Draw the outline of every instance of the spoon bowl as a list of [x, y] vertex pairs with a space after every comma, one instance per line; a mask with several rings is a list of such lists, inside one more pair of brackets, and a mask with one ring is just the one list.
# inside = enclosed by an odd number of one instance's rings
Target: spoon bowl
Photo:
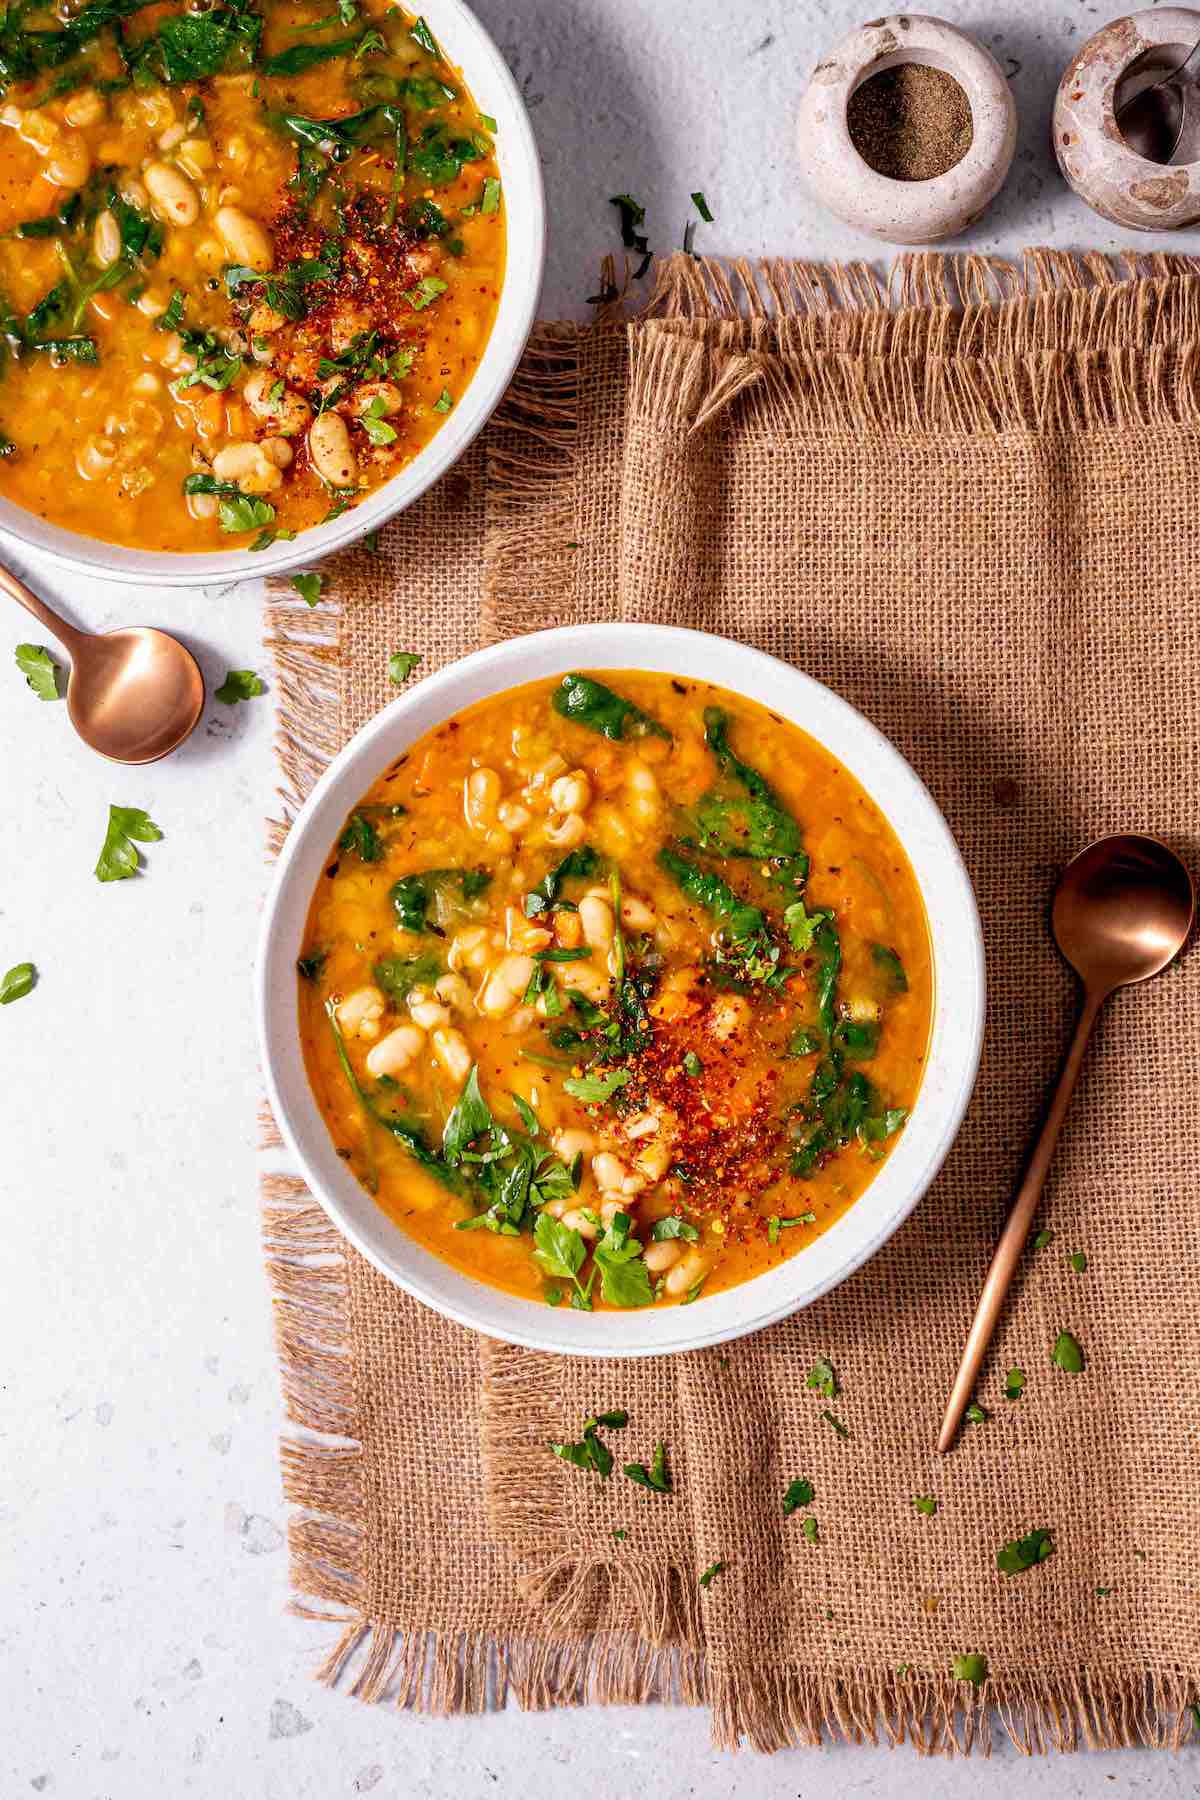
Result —
[[136, 765], [152, 762], [172, 752], [191, 734], [202, 715], [205, 699], [203, 676], [193, 656], [179, 641], [157, 628], [137, 627], [99, 635], [87, 633], [67, 623], [10, 571], [0, 566], [0, 592], [7, 593], [52, 633], [71, 655], [72, 665], [67, 691], [68, 714], [77, 733], [92, 749], [112, 761]]
[[1190, 933], [1196, 900], [1190, 875], [1178, 857], [1158, 840], [1133, 833], [1103, 838], [1078, 854], [1062, 874], [1052, 908], [1052, 929], [1060, 949], [1088, 989], [1103, 993], [1145, 980], [1160, 972], [1178, 952]]
[[67, 691], [68, 714], [79, 736], [93, 749], [110, 760], [141, 765], [170, 754], [190, 734], [202, 715], [205, 696], [203, 678], [194, 658], [178, 640], [155, 628], [139, 626], [89, 638], [84, 653], [76, 652]]

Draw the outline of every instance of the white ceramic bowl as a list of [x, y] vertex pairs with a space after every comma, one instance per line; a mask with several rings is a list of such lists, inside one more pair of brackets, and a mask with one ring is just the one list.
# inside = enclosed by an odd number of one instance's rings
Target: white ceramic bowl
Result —
[[413, 502], [460, 457], [501, 400], [525, 346], [536, 312], [545, 261], [545, 204], [540, 162], [528, 114], [517, 86], [494, 42], [463, 0], [422, 0], [421, 10], [449, 63], [458, 68], [479, 109], [497, 120], [495, 143], [504, 201], [507, 236], [506, 272], [494, 327], [477, 371], [445, 423], [414, 461], [373, 494], [333, 522], [302, 532], [294, 542], [280, 542], [263, 552], [234, 551], [191, 554], [131, 550], [64, 529], [0, 498], [0, 533], [47, 554], [57, 563], [94, 576], [150, 586], [195, 586], [246, 579], [313, 564], [380, 525]]
[[[262, 1059], [273, 1112], [299, 1171], [340, 1230], [381, 1272], [424, 1303], [469, 1327], [502, 1339], [560, 1353], [612, 1356], [654, 1355], [692, 1349], [755, 1331], [808, 1304], [840, 1282], [886, 1242], [924, 1194], [953, 1142], [974, 1084], [984, 1021], [984, 952], [974, 895], [954, 840], [927, 789], [891, 744], [853, 708], [811, 677], [755, 650], [708, 634], [659, 626], [608, 624], [542, 632], [475, 653], [419, 683], [385, 709], [353, 738], [319, 781], [287, 839], [265, 908], [257, 972], [257, 1009]], [[463, 1275], [410, 1238], [382, 1212], [339, 1158], [309, 1089], [299, 1040], [295, 968], [310, 900], [344, 819], [384, 767], [422, 735], [473, 703], [517, 685], [572, 670], [639, 668], [708, 681], [767, 704], [814, 736], [856, 777], [885, 812], [912, 861], [930, 921], [935, 973], [934, 1017], [925, 1077], [909, 1121], [863, 1197], [810, 1247], [753, 1280], [683, 1307], [589, 1314], [521, 1300]]]

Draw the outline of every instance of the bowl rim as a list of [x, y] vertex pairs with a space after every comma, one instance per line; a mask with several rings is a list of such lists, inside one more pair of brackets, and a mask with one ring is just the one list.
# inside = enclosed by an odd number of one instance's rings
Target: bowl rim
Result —
[[[973, 1091], [983, 1040], [985, 993], [984, 949], [977, 904], [959, 849], [934, 799], [898, 750], [851, 705], [809, 674], [756, 649], [704, 632], [662, 625], [595, 624], [538, 632], [472, 653], [419, 682], [361, 727], [320, 777], [286, 836], [264, 904], [255, 969], [255, 1013], [261, 1063], [272, 1111], [295, 1168], [342, 1235], [388, 1280], [457, 1323], [494, 1338], [551, 1353], [616, 1358], [680, 1353], [750, 1334], [814, 1303], [873, 1256], [916, 1208], [952, 1146]], [[312, 889], [345, 816], [383, 767], [424, 733], [473, 702], [575, 667], [590, 670], [646, 669], [708, 682], [770, 706], [834, 753], [882, 807], [914, 867], [929, 918], [934, 966], [934, 1012], [925, 1072], [908, 1126], [864, 1195], [804, 1252], [751, 1279], [708, 1297], [700, 1308], [642, 1309], [621, 1316], [621, 1339], [609, 1342], [597, 1325], [614, 1315], [579, 1313], [522, 1300], [465, 1275], [403, 1233], [340, 1162], [308, 1086], [297, 1028], [294, 973]], [[894, 817], [899, 794], [917, 821], [904, 830]], [[879, 794], [880, 773], [887, 775], [891, 800]], [[815, 729], [803, 715], [815, 709], [822, 717]], [[871, 1195], [888, 1203], [868, 1211]]]
[[44, 558], [49, 565], [93, 578], [137, 586], [176, 587], [221, 587], [258, 576], [271, 576], [320, 561], [380, 527], [418, 499], [463, 455], [503, 398], [524, 351], [536, 317], [546, 258], [546, 204], [541, 164], [529, 114], [519, 88], [491, 34], [464, 0], [421, 0], [432, 29], [456, 68], [470, 61], [473, 73], [464, 77], [478, 105], [498, 120], [495, 144], [504, 194], [506, 238], [505, 270], [496, 317], [480, 362], [452, 414], [415, 458], [366, 499], [327, 525], [310, 526], [293, 541], [278, 541], [263, 553], [240, 549], [199, 553], [133, 549], [52, 523], [20, 504], [0, 497], [0, 538]]

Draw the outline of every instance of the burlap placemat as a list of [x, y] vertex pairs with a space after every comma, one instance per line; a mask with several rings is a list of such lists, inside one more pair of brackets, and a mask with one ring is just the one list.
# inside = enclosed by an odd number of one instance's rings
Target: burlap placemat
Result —
[[[501, 633], [612, 616], [691, 624], [755, 643], [815, 673], [871, 716], [925, 776], [963, 848], [981, 905], [989, 958], [989, 1030], [976, 1098], [947, 1168], [912, 1219], [867, 1267], [807, 1313], [721, 1351], [623, 1366], [552, 1358], [474, 1339], [397, 1293], [339, 1240], [296, 1182], [269, 1182], [267, 1225], [288, 1411], [300, 1431], [283, 1448], [298, 1607], [343, 1625], [322, 1672], [362, 1696], [455, 1711], [501, 1702], [510, 1688], [524, 1705], [675, 1697], [712, 1706], [715, 1741], [770, 1749], [835, 1733], [943, 1748], [987, 1741], [990, 1706], [1022, 1746], [1179, 1742], [1200, 1674], [1196, 1423], [1200, 1330], [1191, 1274], [1197, 1165], [1195, 957], [1114, 1003], [1094, 1047], [1043, 1208], [1055, 1240], [1029, 1255], [979, 1390], [989, 1414], [943, 1462], [931, 1447], [979, 1285], [1075, 1001], [1043, 922], [1054, 872], [1090, 835], [1149, 828], [1195, 859], [1200, 644], [1188, 546], [1200, 485], [1199, 278], [1190, 262], [1155, 260], [1119, 279], [1104, 261], [1038, 254], [1024, 268], [906, 258], [886, 294], [869, 272], [786, 264], [750, 273], [680, 260], [668, 266], [652, 318], [630, 328], [543, 329], [488, 440], [370, 552], [337, 559], [315, 613], [285, 591], [271, 596], [289, 810], [332, 750], [388, 698], [387, 653], [412, 647], [432, 666]], [[665, 1438], [676, 1475], [672, 1499], [579, 1475], [546, 1451], [598, 1406], [627, 1406], [631, 1455]], [[819, 1353], [837, 1366], [847, 1440], [833, 1435], [803, 1377]], [[1038, 1526], [1054, 1532], [1051, 1560], [1014, 1577], [996, 1570], [999, 1546]], [[783, 1488], [798, 1474], [814, 1481], [817, 1545], [781, 1514]], [[1082, 1342], [1088, 1367], [1076, 1378], [1051, 1368], [1049, 1347], [1064, 1327]], [[971, 1650], [989, 1659], [985, 1686], [954, 1679], [954, 1657]], [[1021, 1399], [1002, 1398], [1009, 1365], [1027, 1371]], [[697, 1573], [720, 1559], [726, 1570], [704, 1590]], [[916, 1513], [915, 1494], [937, 1496], [936, 1517]]]

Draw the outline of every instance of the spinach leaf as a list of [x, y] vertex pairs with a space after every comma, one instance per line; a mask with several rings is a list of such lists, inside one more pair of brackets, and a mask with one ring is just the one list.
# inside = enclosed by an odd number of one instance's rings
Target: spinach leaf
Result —
[[671, 735], [664, 727], [632, 703], [590, 677], [579, 673], [568, 673], [552, 697], [553, 708], [563, 717], [581, 724], [615, 741], [654, 735], [670, 741]]
[[566, 881], [573, 878], [587, 879], [593, 876], [601, 866], [601, 859], [593, 849], [585, 845], [572, 851], [544, 876], [541, 882], [525, 895], [523, 904], [525, 915], [531, 919], [555, 907]]
[[432, 986], [444, 972], [441, 961], [436, 955], [428, 954], [410, 958], [393, 956], [380, 959], [373, 965], [374, 980], [397, 1005], [404, 1002], [413, 988], [419, 986]]
[[658, 853], [657, 863], [675, 882], [685, 897], [701, 907], [727, 928], [731, 939], [736, 943], [747, 941], [763, 930], [766, 918], [760, 909], [742, 900], [718, 874], [700, 868], [665, 845]]
[[871, 946], [873, 962], [881, 974], [890, 992], [898, 995], [908, 991], [908, 981], [902, 962], [896, 951], [891, 948], [874, 942]]
[[786, 858], [803, 866], [790, 872], [794, 879], [802, 880], [808, 871], [808, 859], [803, 850], [801, 829], [763, 775], [736, 755], [728, 741], [729, 720], [726, 712], [712, 706], [704, 710], [705, 741], [723, 774], [744, 791], [733, 795], [713, 789], [697, 803], [697, 818], [701, 831], [701, 847], [764, 861]]
[[184, 13], [165, 18], [154, 33], [139, 43], [130, 56], [130, 70], [136, 87], [148, 87], [158, 80], [168, 85], [205, 80], [216, 75], [250, 67], [257, 55], [263, 28], [263, 18], [239, 0], [231, 4], [218, 6], [204, 13]]
[[360, 811], [355, 811], [349, 818], [338, 841], [339, 853], [356, 855], [363, 863], [374, 863], [383, 859], [384, 851], [377, 830], [369, 818]]
[[267, 59], [261, 66], [261, 73], [270, 77], [290, 77], [302, 74], [326, 61], [353, 54], [359, 41], [355, 36], [322, 43], [295, 45]]
[[[400, 928], [416, 933], [431, 932], [444, 936], [443, 925], [486, 890], [491, 881], [491, 874], [483, 870], [435, 869], [401, 878], [392, 888], [390, 896]], [[435, 913], [435, 922], [431, 923], [428, 916], [431, 907]]]

